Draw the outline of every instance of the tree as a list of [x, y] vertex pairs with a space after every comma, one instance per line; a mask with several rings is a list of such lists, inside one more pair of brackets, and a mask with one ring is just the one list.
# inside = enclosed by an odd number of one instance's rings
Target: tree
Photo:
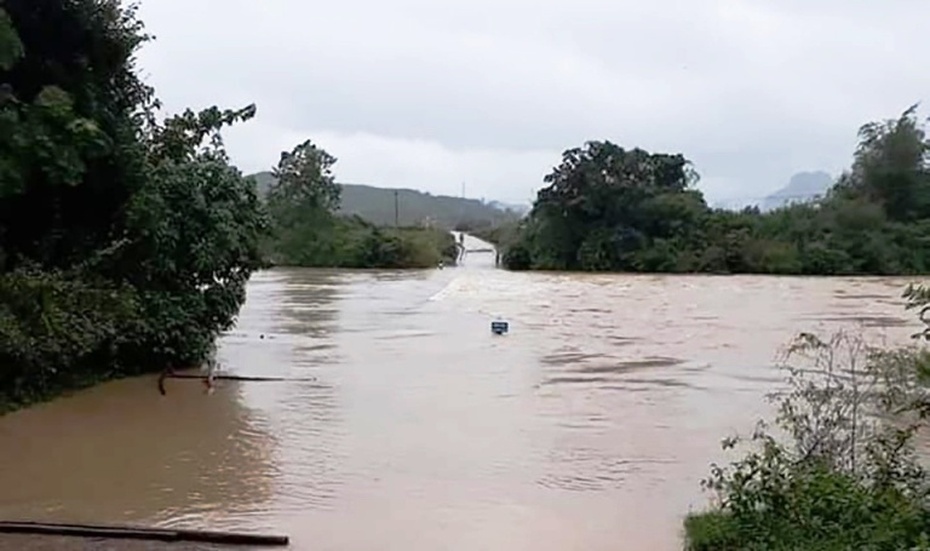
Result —
[[[700, 193], [689, 189], [698, 178], [683, 155], [652, 154], [641, 149], [626, 150], [610, 142], [591, 142], [583, 147], [564, 151], [560, 165], [543, 179], [549, 185], [540, 191], [530, 216], [531, 241], [529, 247], [541, 267], [568, 269], [636, 269], [641, 263], [637, 252], [649, 246], [651, 237], [663, 238], [688, 234], [708, 210]], [[668, 218], [669, 213], [681, 214], [679, 218]]]
[[0, 409], [8, 402], [20, 403], [103, 378], [159, 370], [169, 365], [198, 363], [209, 354], [216, 336], [235, 321], [250, 274], [262, 265], [258, 244], [268, 225], [252, 183], [230, 165], [218, 133], [222, 127], [254, 116], [254, 105], [233, 112], [212, 108], [196, 113], [190, 110], [160, 123], [154, 91], [139, 80], [134, 67], [135, 52], [148, 39], [133, 7], [123, 8], [118, 0], [5, 0], [0, 7]]
[[927, 138], [925, 129], [916, 116], [917, 104], [905, 110], [897, 119], [874, 122], [863, 125], [859, 132], [860, 142], [855, 153], [852, 169], [839, 182], [840, 189], [882, 205], [891, 220], [907, 221], [930, 216], [930, 142]]
[[329, 212], [335, 211], [339, 205], [341, 189], [335, 182], [332, 169], [337, 159], [308, 140], [294, 148], [291, 152], [282, 152], [279, 163], [273, 171], [274, 183], [269, 191], [269, 204], [274, 208], [278, 207], [295, 209], [304, 212], [318, 210]]
[[107, 267], [111, 277], [123, 277], [140, 290], [151, 319], [146, 332], [139, 340], [140, 352], [163, 356], [168, 363], [196, 363], [208, 355], [218, 334], [230, 328], [245, 298], [245, 287], [252, 272], [264, 266], [260, 244], [268, 229], [268, 221], [256, 193], [254, 183], [230, 165], [219, 134], [221, 127], [254, 117], [255, 106], [242, 109], [222, 111], [214, 107], [196, 114], [191, 111], [169, 119], [152, 129], [148, 147], [151, 173], [147, 183], [132, 198], [127, 208], [127, 235], [130, 241]]
[[267, 205], [273, 221], [274, 245], [274, 256], [279, 261], [285, 259], [292, 263], [307, 264], [318, 258], [331, 254], [333, 241], [330, 236], [335, 228], [335, 220], [333, 212], [339, 205], [340, 190], [331, 171], [337, 159], [308, 140], [288, 152], [282, 152], [277, 166], [272, 172], [274, 179], [267, 193]]

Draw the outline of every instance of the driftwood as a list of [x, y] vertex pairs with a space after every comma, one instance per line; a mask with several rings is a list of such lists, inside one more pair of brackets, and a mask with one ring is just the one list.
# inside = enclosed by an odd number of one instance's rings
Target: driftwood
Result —
[[289, 536], [178, 529], [169, 529], [123, 526], [100, 526], [81, 524], [70, 524], [0, 521], [0, 533], [11, 533], [81, 537], [90, 538], [125, 539], [147, 540], [169, 542], [178, 542], [182, 541], [230, 545], [275, 546], [288, 546]]
[[172, 369], [163, 370], [158, 379], [158, 390], [162, 395], [166, 395], [165, 383], [165, 379], [169, 378], [180, 379], [198, 379], [204, 381], [208, 389], [212, 387], [212, 381], [217, 380], [250, 381], [263, 382], [311, 382], [317, 380], [314, 378], [299, 378], [277, 377], [251, 376], [228, 375], [221, 374], [203, 375], [191, 373], [177, 373]]
[[[253, 376], [225, 375], [214, 374], [211, 379], [218, 380], [255, 381], [269, 381], [273, 382], [296, 381], [302, 381], [307, 382], [317, 380], [314, 378], [299, 378], [277, 377]], [[205, 379], [206, 375], [190, 374], [180, 374], [174, 373], [165, 375], [165, 378], [188, 379]]]

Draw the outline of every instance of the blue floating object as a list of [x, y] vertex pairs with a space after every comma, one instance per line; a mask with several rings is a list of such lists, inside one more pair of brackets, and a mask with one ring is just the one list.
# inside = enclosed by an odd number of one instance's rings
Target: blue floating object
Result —
[[509, 323], [505, 321], [491, 321], [491, 330], [493, 334], [499, 335], [503, 335], [509, 331]]

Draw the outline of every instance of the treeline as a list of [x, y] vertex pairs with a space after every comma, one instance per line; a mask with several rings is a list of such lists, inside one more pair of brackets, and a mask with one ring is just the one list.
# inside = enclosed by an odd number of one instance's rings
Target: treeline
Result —
[[830, 275], [926, 273], [930, 268], [930, 172], [927, 163], [930, 146], [914, 106], [897, 119], [867, 124], [859, 132], [860, 141], [851, 166], [822, 199], [763, 213], [752, 207], [739, 212], [710, 209], [695, 185], [699, 177], [682, 154], [650, 153], [641, 149], [626, 150], [610, 142], [592, 142], [564, 152], [561, 164], [547, 175], [529, 216], [509, 231], [485, 234], [502, 246], [504, 266], [513, 269], [578, 270], [599, 271], [749, 273]]
[[347, 216], [339, 213], [344, 187], [335, 182], [332, 169], [337, 159], [308, 140], [294, 148], [292, 152], [282, 154], [279, 164], [265, 181], [264, 196], [272, 223], [272, 230], [263, 241], [263, 251], [269, 262], [279, 265], [315, 267], [370, 268], [431, 268], [441, 263], [454, 264], [457, 257], [456, 241], [448, 231], [426, 227], [391, 228], [378, 226], [356, 215]]

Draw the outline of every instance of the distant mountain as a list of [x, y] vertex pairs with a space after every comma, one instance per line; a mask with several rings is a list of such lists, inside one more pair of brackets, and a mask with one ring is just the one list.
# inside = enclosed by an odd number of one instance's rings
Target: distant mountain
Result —
[[[478, 226], [494, 225], [518, 218], [522, 213], [514, 209], [508, 209], [504, 204], [495, 202], [485, 203], [481, 200], [432, 194], [410, 189], [381, 188], [367, 185], [353, 184], [342, 184], [342, 194], [340, 212], [357, 215], [373, 223], [381, 225], [395, 225], [395, 191], [397, 199], [397, 219], [401, 226], [419, 225], [427, 223], [450, 229], [462, 223]], [[260, 195], [265, 195], [275, 179], [270, 172], [260, 172], [251, 176], [255, 178]]]
[[820, 171], [798, 173], [792, 176], [788, 184], [784, 187], [764, 198], [759, 206], [760, 210], [767, 211], [782, 207], [793, 203], [806, 202], [824, 196], [834, 183], [834, 178], [827, 173]]

